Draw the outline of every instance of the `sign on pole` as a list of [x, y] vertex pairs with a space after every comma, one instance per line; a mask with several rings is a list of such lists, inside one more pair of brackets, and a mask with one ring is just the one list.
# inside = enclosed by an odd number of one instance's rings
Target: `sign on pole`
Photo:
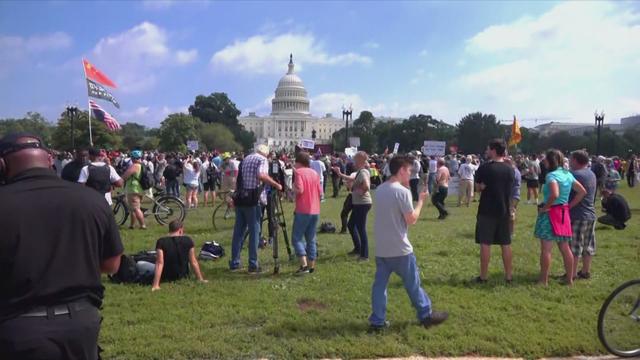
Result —
[[347, 157], [352, 157], [358, 152], [357, 147], [347, 147], [349, 148], [345, 148], [345, 155], [349, 156]]
[[399, 148], [400, 144], [399, 143], [395, 143], [394, 147], [393, 152], [394, 155], [398, 153]]
[[444, 156], [445, 154], [446, 142], [442, 141], [424, 141], [424, 145], [422, 149], [423, 153], [428, 156]]
[[314, 149], [315, 147], [315, 142], [314, 140], [302, 139], [301, 141], [300, 139], [299, 146], [300, 148], [309, 149]]
[[196, 140], [188, 140], [187, 142], [187, 146], [188, 150], [193, 151], [197, 151], [199, 148], [199, 142]]
[[360, 137], [349, 137], [349, 145], [352, 147], [360, 147]]

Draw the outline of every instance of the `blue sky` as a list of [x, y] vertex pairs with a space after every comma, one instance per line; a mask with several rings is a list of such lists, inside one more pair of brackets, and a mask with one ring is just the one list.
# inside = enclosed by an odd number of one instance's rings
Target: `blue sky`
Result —
[[468, 112], [477, 111], [494, 113], [502, 120], [516, 114], [526, 127], [550, 120], [592, 122], [594, 109], [604, 109], [611, 123], [640, 110], [640, 2], [531, 2], [513, 1], [491, 2], [292, 2], [115, 1], [107, 2], [58, 1], [54, 2], [4, 1], [0, 3], [0, 118], [21, 116], [28, 111], [39, 111], [52, 122], [69, 102], [86, 108], [87, 98], [80, 58], [86, 57], [119, 85], [112, 91], [122, 106], [119, 111], [106, 102], [102, 106], [121, 122], [133, 121], [156, 127], [171, 112], [185, 111], [197, 95], [225, 91], [243, 112], [270, 113], [270, 100], [278, 80], [286, 71], [289, 53], [293, 53], [296, 67], [307, 88], [313, 114], [338, 113], [343, 104], [353, 104], [354, 111], [369, 110], [380, 116], [406, 116], [416, 113], [430, 114], [453, 124]]

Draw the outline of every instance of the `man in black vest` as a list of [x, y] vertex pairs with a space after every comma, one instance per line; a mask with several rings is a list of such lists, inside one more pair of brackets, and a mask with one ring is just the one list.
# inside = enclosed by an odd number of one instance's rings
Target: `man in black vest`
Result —
[[94, 189], [105, 196], [108, 204], [112, 206], [111, 193], [112, 186], [119, 187], [123, 186], [124, 182], [117, 173], [117, 171], [110, 165], [106, 164], [103, 160], [106, 155], [99, 150], [94, 148], [92, 148], [88, 151], [91, 162], [82, 168], [77, 182], [84, 184], [89, 187]]
[[61, 178], [66, 181], [77, 182], [79, 177], [80, 172], [83, 167], [87, 165], [88, 161], [88, 154], [86, 150], [80, 150], [76, 151], [74, 160], [65, 165], [61, 173]]
[[40, 139], [30, 133], [9, 134], [0, 141], [0, 171], [7, 179], [7, 184], [0, 188], [0, 228], [2, 232], [0, 239], [0, 359], [98, 359], [98, 340], [101, 318], [99, 310], [104, 294], [100, 273], [115, 273], [118, 269], [123, 247], [112, 212], [100, 194], [79, 184], [61, 180], [51, 168], [52, 157]]

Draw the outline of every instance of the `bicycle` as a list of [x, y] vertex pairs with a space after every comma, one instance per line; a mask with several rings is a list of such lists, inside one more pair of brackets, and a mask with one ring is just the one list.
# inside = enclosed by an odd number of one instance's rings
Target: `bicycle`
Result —
[[[150, 213], [147, 208], [141, 208], [145, 217], [152, 215], [160, 225], [166, 225], [175, 220], [184, 221], [186, 214], [186, 209], [182, 200], [172, 195], [168, 195], [163, 191], [155, 191], [153, 198], [149, 197], [145, 192], [144, 197], [152, 201], [153, 205]], [[126, 201], [126, 194], [118, 194], [113, 199], [113, 213], [117, 224], [121, 226], [125, 224], [130, 214]]]
[[640, 278], [626, 282], [613, 291], [605, 301], [600, 310], [598, 318], [598, 335], [601, 342], [606, 349], [611, 353], [620, 357], [635, 357], [640, 356]]
[[233, 191], [219, 192], [219, 196], [222, 201], [219, 205], [216, 206], [212, 214], [212, 223], [214, 230], [227, 230], [233, 228], [235, 221], [235, 209], [229, 205], [229, 201], [233, 195]]

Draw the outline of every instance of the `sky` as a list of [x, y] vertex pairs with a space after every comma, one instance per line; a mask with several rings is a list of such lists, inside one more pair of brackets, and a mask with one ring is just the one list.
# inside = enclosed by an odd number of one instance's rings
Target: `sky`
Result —
[[0, 1], [0, 118], [18, 117], [35, 110], [54, 122], [67, 105], [88, 106], [81, 59], [86, 58], [118, 84], [112, 92], [122, 106], [119, 110], [103, 100], [100, 105], [122, 123], [135, 122], [156, 128], [169, 113], [186, 111], [197, 95], [224, 91], [245, 115], [252, 111], [268, 116], [277, 81], [286, 71], [290, 52], [308, 92], [313, 115], [339, 114], [343, 105], [352, 105], [355, 114], [367, 109], [377, 116], [407, 117], [413, 114], [429, 114], [453, 125], [470, 112], [492, 113], [508, 123], [515, 114], [528, 127], [551, 121], [592, 123], [594, 110], [605, 110], [606, 122], [617, 123], [621, 117], [640, 113], [640, 2], [615, 1], [554, 2], [536, 1], [369, 2], [181, 1], [93, 1]]

